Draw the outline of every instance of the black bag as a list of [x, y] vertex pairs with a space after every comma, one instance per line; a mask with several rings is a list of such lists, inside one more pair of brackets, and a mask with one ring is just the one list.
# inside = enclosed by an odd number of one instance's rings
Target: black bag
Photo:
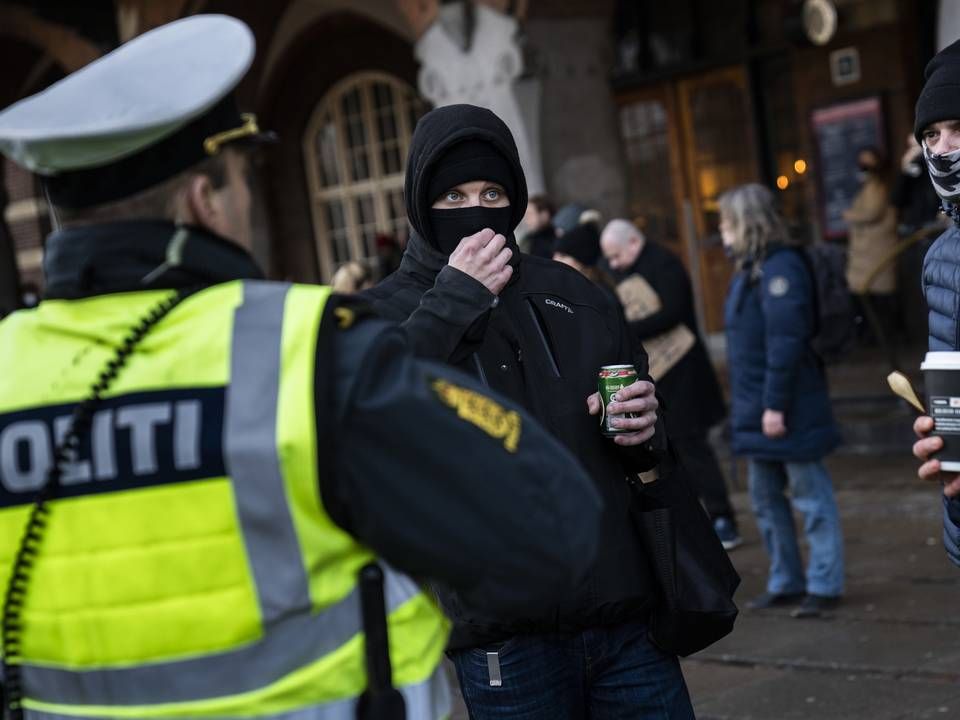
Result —
[[811, 343], [814, 350], [825, 362], [831, 362], [844, 358], [856, 341], [858, 330], [858, 312], [846, 280], [846, 250], [838, 244], [823, 242], [806, 246], [800, 253], [813, 280], [815, 308], [815, 329]]
[[738, 613], [733, 597], [740, 579], [699, 501], [680, 473], [672, 472], [646, 485], [634, 478], [628, 480], [633, 490], [631, 513], [636, 528], [647, 551], [658, 586], [658, 602], [650, 617], [650, 639], [667, 653], [686, 656], [708, 647], [731, 632]]

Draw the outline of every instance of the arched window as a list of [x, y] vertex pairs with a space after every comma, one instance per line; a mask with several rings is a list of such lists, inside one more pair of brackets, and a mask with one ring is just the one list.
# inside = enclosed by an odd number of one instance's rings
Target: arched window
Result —
[[395, 236], [406, 232], [406, 215], [403, 200], [403, 172], [410, 139], [417, 120], [427, 107], [410, 85], [385, 73], [364, 72], [349, 76], [331, 89], [317, 106], [307, 126], [303, 146], [313, 221], [322, 278], [327, 282], [340, 264], [349, 260], [370, 260], [377, 256], [376, 236], [381, 233]]

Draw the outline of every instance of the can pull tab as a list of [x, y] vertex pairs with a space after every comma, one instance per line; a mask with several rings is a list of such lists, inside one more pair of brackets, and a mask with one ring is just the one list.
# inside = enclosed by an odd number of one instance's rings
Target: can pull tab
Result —
[[487, 652], [486, 655], [487, 659], [489, 682], [491, 687], [502, 687], [502, 678], [498, 652]]

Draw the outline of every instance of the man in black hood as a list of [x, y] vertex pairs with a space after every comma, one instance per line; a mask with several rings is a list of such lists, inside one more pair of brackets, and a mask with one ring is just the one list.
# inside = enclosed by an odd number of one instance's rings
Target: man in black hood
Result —
[[[666, 454], [666, 440], [643, 350], [628, 330], [618, 305], [594, 284], [566, 265], [519, 253], [513, 234], [527, 205], [526, 183], [511, 132], [493, 112], [466, 104], [435, 109], [421, 119], [412, 138], [404, 190], [412, 233], [399, 270], [364, 295], [381, 315], [401, 322], [418, 354], [471, 371], [480, 381], [523, 405], [582, 461], [605, 504], [597, 561], [575, 592], [525, 616], [505, 615], [469, 603], [449, 589], [438, 588], [439, 597], [455, 625], [449, 649], [472, 718], [578, 718], [592, 716], [693, 718], [689, 697], [676, 657], [662, 653], [647, 638], [646, 619], [655, 600], [654, 578], [630, 521], [628, 475], [654, 470]], [[623, 432], [612, 439], [601, 435], [596, 373], [603, 365], [634, 363], [641, 381], [622, 390], [606, 409], [608, 414], [636, 413], [614, 421]], [[497, 518], [490, 518], [489, 533], [497, 533]]]

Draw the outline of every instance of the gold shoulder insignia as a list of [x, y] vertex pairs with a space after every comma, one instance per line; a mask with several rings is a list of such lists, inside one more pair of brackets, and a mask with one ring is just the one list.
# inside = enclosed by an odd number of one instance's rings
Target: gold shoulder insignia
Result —
[[522, 419], [516, 411], [508, 410], [493, 400], [479, 393], [453, 384], [445, 380], [438, 379], [433, 381], [432, 388], [443, 403], [456, 410], [460, 418], [476, 426], [495, 439], [502, 440], [505, 449], [512, 454], [516, 452], [521, 434]]
[[340, 306], [334, 309], [334, 315], [337, 319], [339, 328], [342, 330], [349, 329], [353, 325], [356, 318], [353, 310], [347, 307]]

